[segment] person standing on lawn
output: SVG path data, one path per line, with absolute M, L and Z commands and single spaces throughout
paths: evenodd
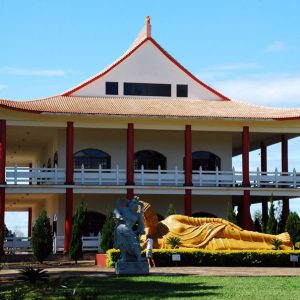
M 147 234 L 146 239 L 143 245 L 143 249 L 146 245 L 146 256 L 148 263 L 149 267 L 155 267 L 155 262 L 154 262 L 152 250 L 153 250 L 153 240 L 151 236 L 152 235 L 148 235 Z

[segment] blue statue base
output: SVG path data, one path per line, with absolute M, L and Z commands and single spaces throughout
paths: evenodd
M 149 274 L 149 267 L 147 261 L 135 262 L 124 262 L 118 261 L 115 265 L 115 271 L 117 275 L 145 275 Z

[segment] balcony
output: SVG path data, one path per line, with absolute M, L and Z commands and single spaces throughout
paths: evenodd
M 45 185 L 64 185 L 65 181 L 65 168 L 32 168 L 15 166 L 13 167 L 6 167 L 6 179 L 7 185 L 36 185 L 40 186 Z M 118 167 L 114 169 L 102 169 L 101 166 L 97 169 L 85 169 L 83 165 L 81 168 L 74 170 L 74 178 L 75 186 L 124 186 L 126 181 L 126 170 Z M 291 172 L 280 172 L 276 169 L 272 172 L 262 172 L 258 169 L 255 171 L 250 171 L 249 175 L 250 181 L 250 186 L 254 188 L 281 188 L 285 187 L 295 189 L 300 188 L 300 173 L 297 173 L 295 169 Z M 156 170 L 146 170 L 142 167 L 141 169 L 135 171 L 135 185 L 140 186 L 162 186 L 179 187 L 184 185 L 184 171 L 177 168 L 170 170 L 162 170 L 160 167 Z M 192 173 L 193 186 L 198 187 L 240 187 L 242 184 L 242 172 L 234 169 L 227 171 L 220 171 L 217 169 L 214 171 L 205 171 L 200 168 Z

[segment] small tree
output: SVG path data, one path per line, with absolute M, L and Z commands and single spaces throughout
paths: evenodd
M 74 219 L 72 227 L 72 237 L 69 252 L 69 256 L 71 260 L 75 260 L 76 264 L 79 258 L 82 258 L 83 254 L 82 249 L 82 245 L 83 225 L 84 225 L 86 208 L 82 200 L 79 207 L 78 207 L 74 217 Z
M 167 212 L 167 216 L 173 215 L 176 214 L 176 211 L 173 204 L 171 203 L 170 202 Z
M 275 209 L 273 201 L 273 195 L 271 195 L 270 200 L 270 204 L 269 213 L 268 217 L 267 228 L 266 230 L 268 234 L 276 234 L 277 232 L 277 221 L 275 215 Z
M 237 225 L 237 216 L 234 210 L 234 208 L 232 204 L 232 203 L 231 199 L 228 203 L 227 210 L 227 220 L 232 223 Z
M 45 210 L 43 209 L 40 214 L 35 223 L 32 230 L 31 244 L 33 253 L 40 263 L 42 263 L 46 257 L 50 255 L 52 252 L 53 246 L 53 242 L 52 229 L 50 224 L 50 220 Z
M 300 219 L 299 215 L 295 212 L 290 212 L 286 223 L 286 230 L 289 234 L 291 239 L 292 245 L 293 243 L 293 248 L 295 248 L 295 244 L 300 240 Z
M 113 212 L 110 208 L 107 212 L 107 216 L 104 224 L 102 228 L 101 234 L 100 245 L 100 252 L 102 253 L 106 253 L 106 251 L 113 248 L 114 242 L 114 236 L 115 220 Z
M 260 211 L 256 210 L 254 214 L 254 231 L 258 232 L 262 232 L 262 215 Z

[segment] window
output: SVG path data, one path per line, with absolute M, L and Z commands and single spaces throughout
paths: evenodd
M 178 84 L 177 87 L 177 97 L 188 97 L 188 85 L 182 85 Z
M 146 96 L 159 96 L 170 97 L 171 95 L 171 84 L 163 84 L 143 83 L 124 83 L 124 95 Z
M 199 170 L 200 166 L 202 167 L 202 170 L 212 171 L 216 170 L 216 168 L 217 166 L 220 171 L 221 167 L 221 159 L 216 155 L 210 152 L 204 151 L 197 151 L 192 153 L 192 166 L 193 170 Z
M 143 151 L 139 151 L 134 154 L 134 163 L 135 169 L 141 169 L 142 164 L 144 167 L 144 169 L 153 170 L 157 170 L 159 165 L 162 169 L 166 169 L 166 157 L 160 153 L 152 150 L 141 150 Z
M 106 82 L 106 95 L 118 95 L 118 82 Z
M 98 169 L 100 164 L 103 169 L 110 169 L 111 167 L 111 159 L 110 155 L 103 151 L 96 149 L 86 149 L 78 151 L 74 155 L 74 168 L 77 169 L 81 168 L 83 164 L 85 169 Z

